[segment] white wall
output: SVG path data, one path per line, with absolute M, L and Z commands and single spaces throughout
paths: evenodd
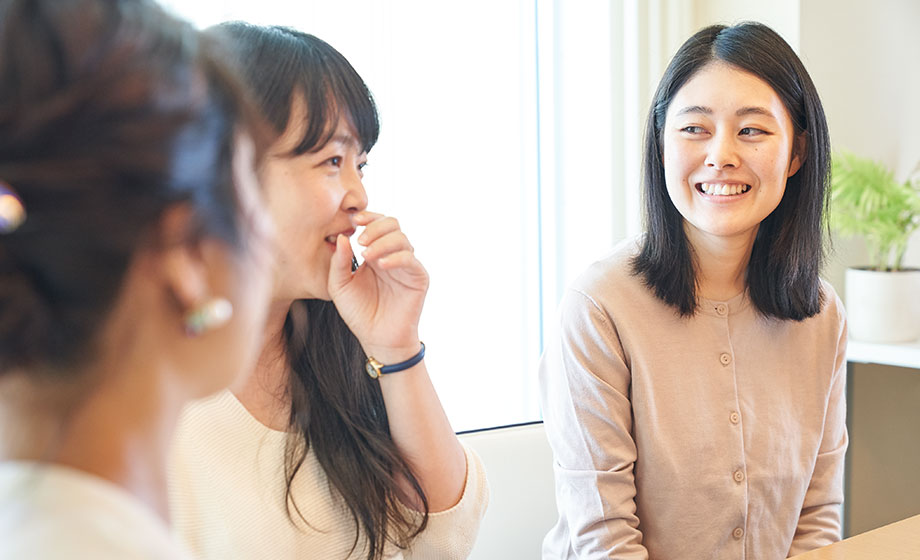
M 821 94 L 828 120 L 834 149 L 844 149 L 877 159 L 890 166 L 899 180 L 904 180 L 920 160 L 920 3 L 916 0 L 881 0 L 848 4 L 845 10 L 837 0 L 802 0 L 801 5 L 801 55 Z M 839 292 L 843 292 L 843 272 L 847 266 L 865 264 L 866 254 L 862 241 L 839 239 L 836 243 L 837 254 L 832 257 L 827 276 Z M 914 235 L 905 263 L 910 266 L 920 266 L 920 236 Z
M 800 0 L 774 0 L 769 2 L 760 0 L 695 0 L 694 21 L 696 29 L 709 25 L 719 23 L 729 25 L 749 20 L 757 21 L 769 26 L 779 33 L 792 47 L 798 53 L 800 49 Z

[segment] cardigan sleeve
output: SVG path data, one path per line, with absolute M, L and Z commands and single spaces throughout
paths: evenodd
M 793 556 L 841 540 L 841 506 L 843 502 L 843 485 L 845 456 L 848 440 L 846 425 L 846 354 L 847 334 L 846 323 L 841 311 L 837 340 L 837 350 L 833 376 L 828 397 L 823 433 L 814 468 L 807 490 L 791 547 L 788 555 Z M 842 306 L 837 299 L 838 310 L 842 310 Z
M 559 521 L 544 541 L 543 557 L 591 559 L 647 559 L 649 554 L 643 546 L 636 509 L 634 472 L 637 450 L 632 434 L 632 409 L 630 399 L 630 373 L 615 325 L 591 297 L 579 291 L 568 290 L 561 304 L 558 334 L 547 344 L 540 366 L 540 391 L 546 430 L 553 451 L 556 493 Z
M 467 467 L 467 474 L 463 492 L 458 503 L 445 511 L 430 513 L 427 526 L 411 545 L 404 555 L 407 560 L 462 560 L 468 557 L 475 542 L 481 520 L 485 513 L 489 499 L 489 488 L 484 467 L 481 460 L 473 450 L 464 445 Z

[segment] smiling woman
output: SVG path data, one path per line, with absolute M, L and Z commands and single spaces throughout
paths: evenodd
M 216 398 L 188 407 L 182 419 L 171 469 L 173 508 L 179 531 L 201 558 L 311 557 L 374 560 L 401 558 L 403 549 L 422 557 L 465 558 L 471 546 L 489 495 L 480 459 L 455 436 L 429 378 L 424 346 L 419 339 L 418 325 L 430 278 L 396 219 L 367 210 L 368 199 L 362 183 L 363 168 L 379 132 L 376 106 L 365 83 L 346 59 L 324 40 L 290 28 L 231 22 L 214 27 L 206 33 L 233 45 L 231 59 L 276 132 L 260 176 L 276 226 L 279 262 L 274 271 L 274 292 L 261 355 L 252 377 Z M 359 226 L 365 228 L 358 240 L 365 262 L 355 267 L 348 239 Z M 216 436 L 210 426 L 222 426 L 225 432 Z
M 842 307 L 832 288 L 817 277 L 823 257 L 823 212 L 827 199 L 828 133 L 818 94 L 797 56 L 776 33 L 761 24 L 706 27 L 686 41 L 670 63 L 655 94 L 647 126 L 644 186 L 648 231 L 589 268 L 562 299 L 560 332 L 548 345 L 540 370 L 546 429 L 554 453 L 559 519 L 544 541 L 544 558 L 635 557 L 732 557 L 783 558 L 839 539 L 844 451 L 847 443 L 844 394 L 846 330 Z M 705 519 L 705 529 L 687 521 Z

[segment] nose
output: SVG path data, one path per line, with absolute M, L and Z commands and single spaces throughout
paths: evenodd
M 346 212 L 351 213 L 355 213 L 366 209 L 368 202 L 367 196 L 360 173 L 356 169 L 346 174 L 344 181 L 345 191 L 345 195 L 342 201 L 342 209 Z
M 717 133 L 708 144 L 705 163 L 707 167 L 717 169 L 722 169 L 726 167 L 738 167 L 740 163 L 736 149 L 734 136 L 726 133 Z

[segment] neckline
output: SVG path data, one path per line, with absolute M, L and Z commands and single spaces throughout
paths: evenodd
M 710 316 L 723 317 L 737 314 L 744 310 L 751 305 L 746 289 L 740 293 L 726 300 L 718 300 L 700 297 L 698 307 L 701 312 Z M 726 312 L 720 314 L 719 309 L 723 306 L 727 308 Z
M 230 390 L 226 388 L 218 399 L 226 405 L 231 413 L 247 425 L 263 433 L 272 435 L 274 437 L 286 437 L 288 432 L 272 428 L 264 424 L 254 417 Z

